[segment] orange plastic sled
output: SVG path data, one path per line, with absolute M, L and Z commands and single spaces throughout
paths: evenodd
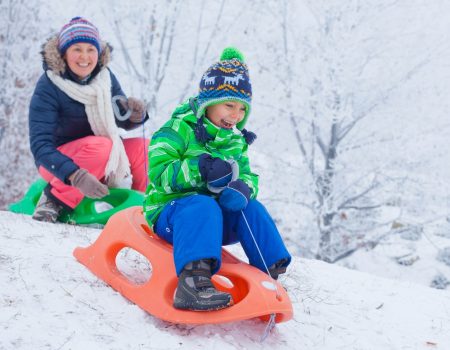
M 95 242 L 87 248 L 75 248 L 73 255 L 97 276 L 123 295 L 149 313 L 160 319 L 174 323 L 187 324 L 203 324 L 222 323 L 259 317 L 264 320 L 268 320 L 271 315 L 275 315 L 275 323 L 291 320 L 293 313 L 292 304 L 284 288 L 266 274 L 248 264 L 243 262 L 222 248 L 222 266 L 218 273 L 213 276 L 213 282 L 217 289 L 231 293 L 235 304 L 225 309 L 205 312 L 178 310 L 172 306 L 174 293 L 177 285 L 177 279 L 172 252 L 172 246 L 153 233 L 144 219 L 141 207 L 132 207 L 121 211 L 112 216 Z M 152 266 L 152 274 L 148 281 L 143 284 L 134 284 L 119 271 L 116 264 L 116 258 L 120 250 L 127 247 L 135 250 L 147 258 Z

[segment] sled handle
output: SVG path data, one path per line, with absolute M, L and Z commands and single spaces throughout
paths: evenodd
M 120 112 L 120 110 L 118 102 L 127 102 L 127 98 L 125 96 L 121 95 L 117 95 L 112 97 L 112 103 L 113 111 L 115 116 L 119 121 L 123 121 L 127 120 L 130 116 L 132 112 L 128 107 L 128 109 L 123 116 Z

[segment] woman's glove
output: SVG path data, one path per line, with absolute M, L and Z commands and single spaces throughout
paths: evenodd
M 144 102 L 143 101 L 136 98 L 130 97 L 129 97 L 127 101 L 127 107 L 132 111 L 129 120 L 134 123 L 141 123 L 144 119 L 146 111 L 146 107 Z
M 229 183 L 225 189 L 221 193 L 219 199 L 219 203 L 222 208 L 229 211 L 237 211 L 245 209 L 250 199 L 251 191 L 249 187 L 246 183 L 239 179 Z
M 198 165 L 201 176 L 203 180 L 207 182 L 210 186 L 215 187 L 224 187 L 231 181 L 232 177 L 232 169 L 231 164 L 219 158 L 214 158 L 210 155 L 205 153 L 200 155 Z
M 100 182 L 96 177 L 91 174 L 85 169 L 79 169 L 73 173 L 69 178 L 72 185 L 77 188 L 86 196 L 90 198 L 101 198 L 105 196 L 109 193 L 108 187 Z

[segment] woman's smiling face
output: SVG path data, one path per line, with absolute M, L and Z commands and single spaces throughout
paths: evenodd
M 90 75 L 95 68 L 98 62 L 98 52 L 95 46 L 91 44 L 87 43 L 77 43 L 70 46 L 67 50 L 65 55 L 65 59 L 71 71 L 81 79 L 83 79 Z

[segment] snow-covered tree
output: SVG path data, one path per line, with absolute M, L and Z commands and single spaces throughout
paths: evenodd
M 386 50 L 399 44 L 396 37 L 379 37 L 377 30 L 377 20 L 392 3 L 372 4 L 361 1 L 305 1 L 297 4 L 287 0 L 268 8 L 274 15 L 273 33 L 278 33 L 277 37 L 272 36 L 265 44 L 273 62 L 261 68 L 270 71 L 277 81 L 275 94 L 284 102 L 272 107 L 280 119 L 288 122 L 299 156 L 296 166 L 302 165 L 303 169 L 298 175 L 302 185 L 310 189 L 303 204 L 311 209 L 316 220 L 319 242 L 315 257 L 328 261 L 336 261 L 352 253 L 361 247 L 373 247 L 386 233 L 370 234 L 373 229 L 384 222 L 378 217 L 380 208 L 393 199 L 388 193 L 400 180 L 392 177 L 387 170 L 387 165 L 397 161 L 399 156 L 382 144 L 386 142 L 382 134 L 371 128 L 371 118 L 376 118 L 376 110 L 384 105 L 392 93 L 401 87 L 431 61 L 429 55 L 412 59 L 405 66 L 392 62 L 384 67 L 384 71 L 378 73 L 379 61 L 386 59 Z M 301 16 L 306 11 L 309 16 Z
M 173 43 L 175 35 L 175 29 L 181 6 L 181 0 L 172 0 L 164 2 L 153 1 L 143 6 L 129 6 L 129 4 L 108 4 L 108 9 L 114 9 L 106 13 L 112 28 L 124 61 L 125 70 L 134 80 L 134 88 L 137 84 L 138 96 L 148 101 L 148 112 L 151 119 L 155 117 L 158 107 L 158 97 L 167 72 L 169 63 L 174 51 Z M 135 41 L 130 43 L 131 33 L 134 34 Z
M 34 170 L 33 162 L 29 151 L 27 115 L 29 102 L 34 86 L 31 82 L 35 81 L 39 73 L 40 63 L 37 55 L 42 37 L 42 28 L 40 24 L 40 1 L 34 0 L 27 1 L 23 0 L 11 1 L 0 1 L 0 135 L 0 145 L 2 152 L 0 159 L 0 166 L 2 173 L 0 184 L 2 194 L 0 201 L 1 207 L 22 194 L 24 180 L 29 179 Z M 3 190 L 8 187 L 8 191 Z
M 173 106 L 191 95 L 196 93 L 199 79 L 202 73 L 210 63 L 217 59 L 224 44 L 228 38 L 227 29 L 235 21 L 235 16 L 225 18 L 224 14 L 235 6 L 238 2 L 227 2 L 223 0 L 217 3 L 211 3 L 207 1 L 189 1 L 171 0 L 165 2 L 155 1 L 147 2 L 144 7 L 138 2 L 132 2 L 132 6 L 117 1 L 107 5 L 104 14 L 112 29 L 118 53 L 121 57 L 115 61 L 119 74 L 126 78 L 120 81 L 129 81 L 130 93 L 135 94 L 148 102 L 148 109 L 150 117 L 158 125 L 168 117 L 167 105 Z

